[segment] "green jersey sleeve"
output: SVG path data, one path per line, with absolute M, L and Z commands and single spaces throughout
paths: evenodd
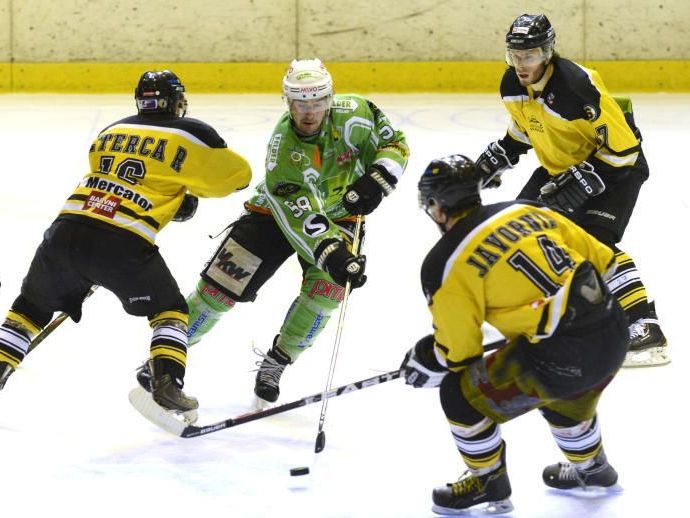
M 268 144 L 266 159 L 266 177 L 257 194 L 247 204 L 250 209 L 254 207 L 268 209 L 288 240 L 300 256 L 315 265 L 314 251 L 326 240 L 343 239 L 336 221 L 351 218 L 342 205 L 342 197 L 350 184 L 365 173 L 373 163 L 382 164 L 396 179 L 401 177 L 407 164 L 409 153 L 403 133 L 394 129 L 386 116 L 370 101 L 356 95 L 336 95 L 332 107 L 319 135 L 306 139 L 298 137 L 294 131 L 287 113 L 280 119 Z

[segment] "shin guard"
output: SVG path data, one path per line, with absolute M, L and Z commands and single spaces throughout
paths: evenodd
M 286 316 L 280 331 L 280 335 L 276 345 L 290 356 L 292 363 L 305 350 L 312 346 L 314 342 L 327 324 L 333 312 L 339 307 L 344 295 L 344 288 L 332 282 L 325 273 L 313 268 L 308 271 L 299 296 L 293 302 Z
M 203 336 L 211 330 L 222 317 L 227 312 L 234 307 L 235 301 L 210 284 L 202 278 L 198 283 L 194 291 L 188 296 L 187 301 L 189 312 L 188 345 L 193 345 L 199 342 Z

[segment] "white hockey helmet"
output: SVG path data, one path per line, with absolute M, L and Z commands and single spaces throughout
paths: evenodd
M 333 95 L 333 83 L 331 75 L 319 59 L 307 59 L 305 60 L 293 60 L 287 70 L 282 82 L 283 96 L 286 102 L 297 100 L 316 100 L 328 97 Z

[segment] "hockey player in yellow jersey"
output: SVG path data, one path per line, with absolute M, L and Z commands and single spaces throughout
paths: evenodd
M 154 399 L 166 409 L 183 412 L 195 409 L 199 403 L 182 391 L 186 363 L 188 308 L 176 282 L 155 245 L 156 234 L 172 220 L 183 221 L 193 217 L 199 197 L 222 197 L 247 186 L 252 175 L 246 160 L 229 149 L 225 142 L 211 126 L 199 120 L 185 117 L 187 106 L 184 86 L 173 72 L 167 70 L 145 72 L 134 90 L 138 113 L 109 125 L 96 137 L 89 151 L 90 169 L 66 201 L 59 215 L 46 232 L 22 284 L 21 293 L 14 302 L 0 330 L 0 389 L 29 351 L 32 339 L 50 322 L 54 312 L 63 310 L 76 322 L 80 321 L 82 301 L 92 285 L 99 285 L 115 294 L 128 314 L 147 317 L 153 332 L 150 348 L 150 366 L 154 374 L 152 382 Z
M 604 455 L 596 410 L 600 394 L 621 366 L 629 346 L 626 315 L 603 281 L 615 268 L 614 252 L 561 214 L 538 203 L 520 200 L 482 206 L 479 193 L 482 174 L 471 160 L 459 154 L 430 162 L 419 183 L 419 203 L 444 234 L 424 260 L 421 273 L 422 285 L 433 320 L 433 333 L 423 338 L 407 353 L 401 367 L 406 382 L 416 387 L 440 387 L 440 399 L 456 445 L 469 470 L 459 481 L 436 488 L 432 494 L 434 512 L 454 514 L 470 508 L 497 513 L 511 511 L 511 488 L 506 468 L 506 445 L 499 425 L 538 408 L 549 424 L 553 437 L 569 461 L 545 467 L 542 478 L 548 486 L 560 489 L 614 486 L 618 475 Z M 508 338 L 505 347 L 483 357 L 481 324 L 486 321 Z
M 508 68 L 503 77 L 500 89 L 503 102 L 511 117 L 511 122 L 504 138 L 490 144 L 477 160 L 478 167 L 484 172 L 484 187 L 498 187 L 501 173 L 517 164 L 520 155 L 533 148 L 540 164 L 519 194 L 518 199 L 539 200 L 561 211 L 613 250 L 617 255 L 618 270 L 609 281 L 609 286 L 626 312 L 630 323 L 631 347 L 625 366 L 663 365 L 670 361 L 665 338 L 660 328 L 653 302 L 648 301 L 646 291 L 632 258 L 618 247 L 635 205 L 640 188 L 648 177 L 649 171 L 641 146 L 642 138 L 633 118 L 630 99 L 611 97 L 599 74 L 561 57 L 555 51 L 555 32 L 546 16 L 524 14 L 513 22 L 506 37 Z

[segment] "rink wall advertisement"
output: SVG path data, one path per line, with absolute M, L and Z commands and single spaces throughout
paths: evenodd
M 557 31 L 557 48 L 562 55 L 602 71 L 611 89 L 648 91 L 690 91 L 690 1 L 676 0 L 654 2 L 623 0 L 596 1 L 588 0 L 474 2 L 469 0 L 403 0 L 372 3 L 368 0 L 337 2 L 317 0 L 198 0 L 194 2 L 122 0 L 114 3 L 101 0 L 5 0 L 0 2 L 0 86 L 3 91 L 127 91 L 144 67 L 173 66 L 195 90 L 210 92 L 275 91 L 275 79 L 291 59 L 318 56 L 330 66 L 342 90 L 375 91 L 494 91 L 503 67 L 504 35 L 513 18 L 524 12 L 545 12 Z

